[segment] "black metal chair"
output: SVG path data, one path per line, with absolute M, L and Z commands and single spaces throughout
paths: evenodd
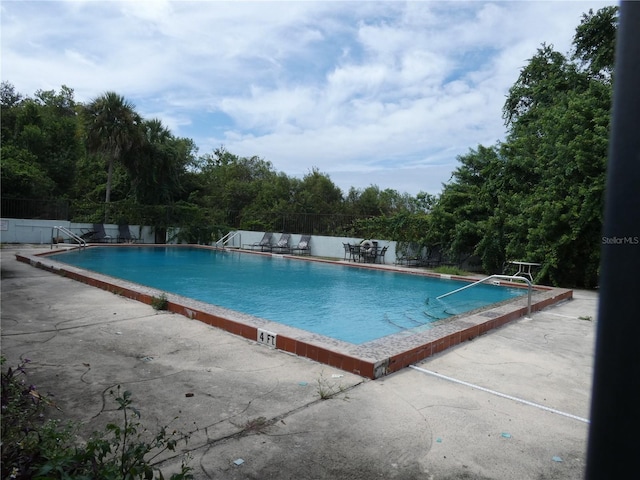
M 108 243 L 112 241 L 112 237 L 106 234 L 105 229 L 103 224 L 97 224 L 93 223 L 93 230 L 82 234 L 81 236 L 85 241 L 89 242 L 104 243 Z
M 131 233 L 130 229 L 128 224 L 122 224 L 118 226 L 119 231 L 117 239 L 118 243 L 134 243 L 139 239 Z
M 261 249 L 259 250 L 263 252 L 266 251 L 270 251 L 272 247 L 271 241 L 273 236 L 273 232 L 265 232 L 262 239 L 258 242 L 251 244 L 247 244 L 243 246 L 253 250 Z
M 350 260 L 354 261 L 355 262 L 360 262 L 362 259 L 362 254 L 361 250 L 360 245 L 355 245 L 349 244 Z
M 428 268 L 434 268 L 440 266 L 443 262 L 443 258 L 441 250 L 436 248 L 431 248 L 433 249 L 429 249 L 428 256 L 421 260 L 421 266 Z
M 350 245 L 349 243 L 343 243 L 344 251 L 343 261 L 348 259 L 351 260 L 351 256 Z
M 381 250 L 377 252 L 376 259 L 377 262 L 379 259 L 379 263 L 384 263 L 384 257 L 388 248 L 388 246 L 384 246 Z
M 291 234 L 287 233 L 283 233 L 277 243 L 271 247 L 271 253 L 278 253 L 283 254 L 291 252 L 291 247 L 289 243 L 290 241 Z
M 301 255 L 310 255 L 311 251 L 310 245 L 311 235 L 302 235 L 299 242 L 295 247 L 291 249 L 291 253 Z
M 422 248 L 417 244 L 413 243 L 409 243 L 403 245 L 401 249 L 397 249 L 396 252 L 397 257 L 396 258 L 395 264 L 399 265 L 403 265 L 409 267 L 417 267 L 422 266 Z

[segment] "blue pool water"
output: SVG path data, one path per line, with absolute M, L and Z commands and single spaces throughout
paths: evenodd
M 96 247 L 55 255 L 58 261 L 158 289 L 267 319 L 355 344 L 360 344 L 405 330 L 427 325 L 433 321 L 522 295 L 525 290 L 483 284 L 438 301 L 435 297 L 463 286 L 461 282 L 414 275 L 283 258 L 195 248 L 147 247 Z

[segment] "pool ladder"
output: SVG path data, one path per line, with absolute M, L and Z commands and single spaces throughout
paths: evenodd
M 51 243 L 51 248 L 53 248 L 54 242 L 57 246 L 57 241 L 55 241 L 59 236 L 61 232 L 67 235 L 78 243 L 80 248 L 83 248 L 87 246 L 87 242 L 81 237 L 71 231 L 67 228 L 63 226 L 55 226 L 52 228 Z
M 513 281 L 523 281 L 527 283 L 528 287 L 528 295 L 527 316 L 531 316 L 532 282 L 528 279 L 524 277 L 518 276 L 513 276 L 496 274 L 487 277 L 465 286 L 444 294 L 437 297 L 435 297 L 439 300 L 450 295 L 454 294 L 472 287 L 491 279 L 505 279 Z
M 231 231 L 225 235 L 215 242 L 214 247 L 216 248 L 220 248 L 222 249 L 227 247 L 227 243 L 231 240 L 238 236 L 239 240 L 239 244 L 241 245 L 241 236 L 240 232 L 236 231 Z

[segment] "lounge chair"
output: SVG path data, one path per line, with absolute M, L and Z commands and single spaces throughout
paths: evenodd
M 266 251 L 270 251 L 272 247 L 271 241 L 273 236 L 273 232 L 265 232 L 263 238 L 258 242 L 251 244 L 243 245 L 249 249 L 254 250 L 260 249 L 262 252 Z
M 428 268 L 434 268 L 439 266 L 443 264 L 443 260 L 442 251 L 438 248 L 430 248 L 427 256 L 422 258 L 419 265 Z
M 290 253 L 291 249 L 290 242 L 291 235 L 287 233 L 283 233 L 277 243 L 270 248 L 273 253 L 279 253 L 283 254 L 286 253 Z
M 301 255 L 310 255 L 311 250 L 310 249 L 310 245 L 311 235 L 302 235 L 300 240 L 295 247 L 291 249 L 291 253 Z
M 128 224 L 122 224 L 118 226 L 119 231 L 117 239 L 118 243 L 133 243 L 139 239 L 132 234 L 131 233 Z
M 106 234 L 103 224 L 95 224 L 94 222 L 92 231 L 85 232 L 81 235 L 83 239 L 89 242 L 96 242 L 107 243 L 112 241 L 112 237 Z
M 403 265 L 409 267 L 416 267 L 421 266 L 423 261 L 422 252 L 422 248 L 418 244 L 413 243 L 403 244 L 397 251 L 396 265 Z

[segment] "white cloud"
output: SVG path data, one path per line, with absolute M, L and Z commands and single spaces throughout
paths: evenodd
M 543 41 L 566 54 L 582 13 L 614 2 L 586 0 L 580 2 L 446 1 L 331 2 L 99 1 L 2 2 L 2 79 L 13 83 L 18 91 L 31 96 L 37 89 L 58 89 L 64 84 L 75 89 L 77 101 L 87 101 L 109 89 L 118 92 L 134 103 L 142 116 L 161 119 L 176 135 L 193 138 L 203 154 L 223 145 L 234 154 L 259 156 L 272 162 L 277 169 L 291 175 L 303 175 L 315 167 L 328 174 L 345 192 L 351 186 L 362 188 L 371 185 L 415 193 L 421 190 L 437 193 L 456 165 L 456 157 L 481 144 L 491 145 L 505 136 L 501 110 L 509 88 Z

